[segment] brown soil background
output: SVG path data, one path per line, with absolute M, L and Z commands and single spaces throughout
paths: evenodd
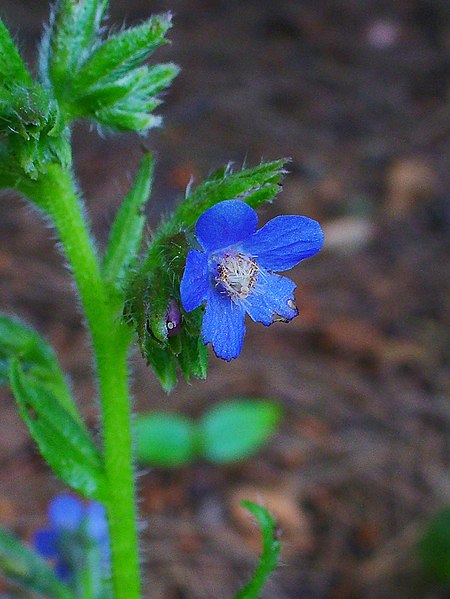
M 449 123 L 447 65 L 449 45 L 448 6 L 445 1 L 405 0 L 272 1 L 268 0 L 160 0 L 153 2 L 112 0 L 110 24 L 133 23 L 156 11 L 171 10 L 176 14 L 171 46 L 158 51 L 155 59 L 176 61 L 183 70 L 159 112 L 165 116 L 165 129 L 151 133 L 147 142 L 159 154 L 155 191 L 148 210 L 151 225 L 178 200 L 192 173 L 197 180 L 227 162 L 255 164 L 261 160 L 292 156 L 291 173 L 276 204 L 260 212 L 262 221 L 278 213 L 299 213 L 320 219 L 328 239 L 323 253 L 293 270 L 301 316 L 289 325 L 267 328 L 250 323 L 242 357 L 229 365 L 212 357 L 208 380 L 188 386 L 181 381 L 174 393 L 166 397 L 136 352 L 134 386 L 137 410 L 168 409 L 195 416 L 217 400 L 238 396 L 278 398 L 286 413 L 279 432 L 258 456 L 225 469 L 201 463 L 176 471 L 144 471 L 139 479 L 146 594 L 149 599 L 221 599 L 232 597 L 253 567 L 258 550 L 258 533 L 235 505 L 240 495 L 258 497 L 279 516 L 284 542 L 283 564 L 264 591 L 265 599 L 444 599 L 447 591 L 427 585 L 418 572 L 414 546 L 428 517 L 450 502 L 449 460 L 450 410 L 446 393 L 449 387 L 448 282 L 448 161 Z M 1 198 L 0 303 L 2 311 L 22 317 L 54 343 L 91 429 L 98 429 L 90 355 L 72 286 L 64 265 L 38 215 L 12 194 Z M 27 539 L 45 520 L 46 503 L 62 487 L 38 456 L 8 392 L 2 391 L 0 429 L 0 523 Z M 139 140 L 131 135 L 102 138 L 83 124 L 75 129 L 75 162 L 99 245 L 104 244 L 110 223 L 140 158 Z M 21 41 L 27 56 L 33 63 L 41 26 L 49 11 L 47 1 L 3 0 L 0 11 Z

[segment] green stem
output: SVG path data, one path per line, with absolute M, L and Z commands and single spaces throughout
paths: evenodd
M 21 190 L 50 216 L 58 233 L 77 285 L 91 335 L 96 364 L 103 420 L 104 466 L 108 484 L 108 496 L 105 500 L 108 516 L 112 554 L 112 568 L 114 595 L 115 599 L 140 599 L 140 588 L 134 478 L 132 455 L 130 402 L 128 383 L 127 355 L 129 343 L 129 335 L 107 295 L 94 245 L 89 234 L 80 199 L 77 194 L 71 173 L 56 165 L 50 165 L 46 175 L 41 177 L 39 182 L 21 185 Z

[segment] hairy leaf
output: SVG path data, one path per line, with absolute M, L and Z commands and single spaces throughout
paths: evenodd
M 27 376 L 45 386 L 60 403 L 75 419 L 79 420 L 79 415 L 71 396 L 71 393 L 53 350 L 49 344 L 38 334 L 19 320 L 0 313 L 0 385 L 9 384 L 9 366 L 12 359 L 18 360 Z
M 74 599 L 74 595 L 56 576 L 50 566 L 12 534 L 3 529 L 0 529 L 0 573 L 18 585 L 21 589 L 30 593 L 38 593 L 50 599 Z
M 106 281 L 110 284 L 117 286 L 126 269 L 135 258 L 141 244 L 145 220 L 144 208 L 150 196 L 154 167 L 154 161 L 150 153 L 145 153 L 142 159 L 133 184 L 128 194 L 125 198 L 117 214 L 113 224 L 103 262 L 103 274 Z
M 100 456 L 85 427 L 66 410 L 46 386 L 25 373 L 17 359 L 12 359 L 9 370 L 10 384 L 19 408 L 20 415 L 27 425 L 32 437 L 36 442 L 43 457 L 57 475 L 74 489 L 86 497 L 104 501 L 105 495 L 105 479 Z
M 252 578 L 246 586 L 237 593 L 234 599 L 258 599 L 265 583 L 268 578 L 278 565 L 281 548 L 281 544 L 278 538 L 277 527 L 276 522 L 267 510 L 261 506 L 250 501 L 244 500 L 240 504 L 251 513 L 256 519 L 260 527 L 262 536 L 263 548 L 258 565 Z
M 98 47 L 78 72 L 77 81 L 77 89 L 84 90 L 88 88 L 99 81 L 111 78 L 117 79 L 127 74 L 131 70 L 140 66 L 153 50 L 166 42 L 164 37 L 171 24 L 171 18 L 169 14 L 153 17 L 140 25 L 111 36 Z

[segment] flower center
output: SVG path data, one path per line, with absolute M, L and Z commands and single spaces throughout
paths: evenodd
M 217 283 L 221 285 L 233 301 L 244 299 L 251 293 L 255 286 L 259 270 L 257 263 L 252 258 L 241 253 L 225 253 L 218 262 L 217 267 L 217 275 L 216 279 Z

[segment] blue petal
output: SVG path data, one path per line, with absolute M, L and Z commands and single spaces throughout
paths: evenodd
M 292 215 L 290 216 L 280 216 L 271 220 L 243 244 L 243 250 L 255 258 L 259 265 L 271 271 L 282 271 L 290 269 L 303 259 L 312 256 L 320 250 L 323 244 L 324 237 L 319 223 L 306 217 Z
M 218 357 L 229 361 L 237 357 L 241 353 L 245 332 L 245 323 L 244 325 L 245 312 L 242 305 L 238 305 L 231 301 L 228 295 L 220 292 L 214 288 L 210 288 L 203 323 L 202 334 L 204 344 L 211 343 L 215 352 Z
M 56 531 L 48 529 L 41 529 L 36 532 L 33 539 L 33 545 L 38 554 L 47 559 L 55 559 L 58 555 L 58 543 L 59 535 Z
M 94 540 L 101 541 L 108 537 L 108 526 L 105 507 L 101 504 L 97 502 L 91 502 L 86 506 L 85 523 L 86 531 L 89 537 Z
M 52 527 L 58 530 L 70 531 L 74 531 L 78 529 L 81 523 L 83 516 L 83 504 L 76 498 L 67 494 L 61 494 L 53 499 L 49 504 L 48 513 L 49 522 L 51 523 Z
M 71 569 L 67 563 L 61 560 L 59 560 L 56 565 L 55 568 L 55 572 L 58 578 L 63 582 L 68 582 L 72 579 L 73 575 Z
M 277 320 L 285 320 L 289 321 L 296 316 L 298 313 L 295 303 L 289 305 L 290 302 L 294 302 L 294 290 L 296 286 L 290 279 L 279 275 L 267 273 L 263 271 L 259 274 L 257 285 L 252 293 L 247 297 L 245 304 L 246 311 L 253 320 L 268 326 Z
M 252 208 L 242 201 L 238 200 L 227 200 L 218 203 L 209 209 L 201 215 L 197 222 L 196 229 L 196 236 L 199 242 L 205 250 L 209 252 L 230 246 L 246 239 L 256 231 L 257 225 L 257 217 L 256 213 Z
M 182 304 L 186 312 L 189 312 L 200 306 L 207 298 L 209 284 L 208 263 L 207 255 L 201 252 L 194 250 L 190 250 L 187 256 L 186 264 L 180 287 L 180 292 Z

